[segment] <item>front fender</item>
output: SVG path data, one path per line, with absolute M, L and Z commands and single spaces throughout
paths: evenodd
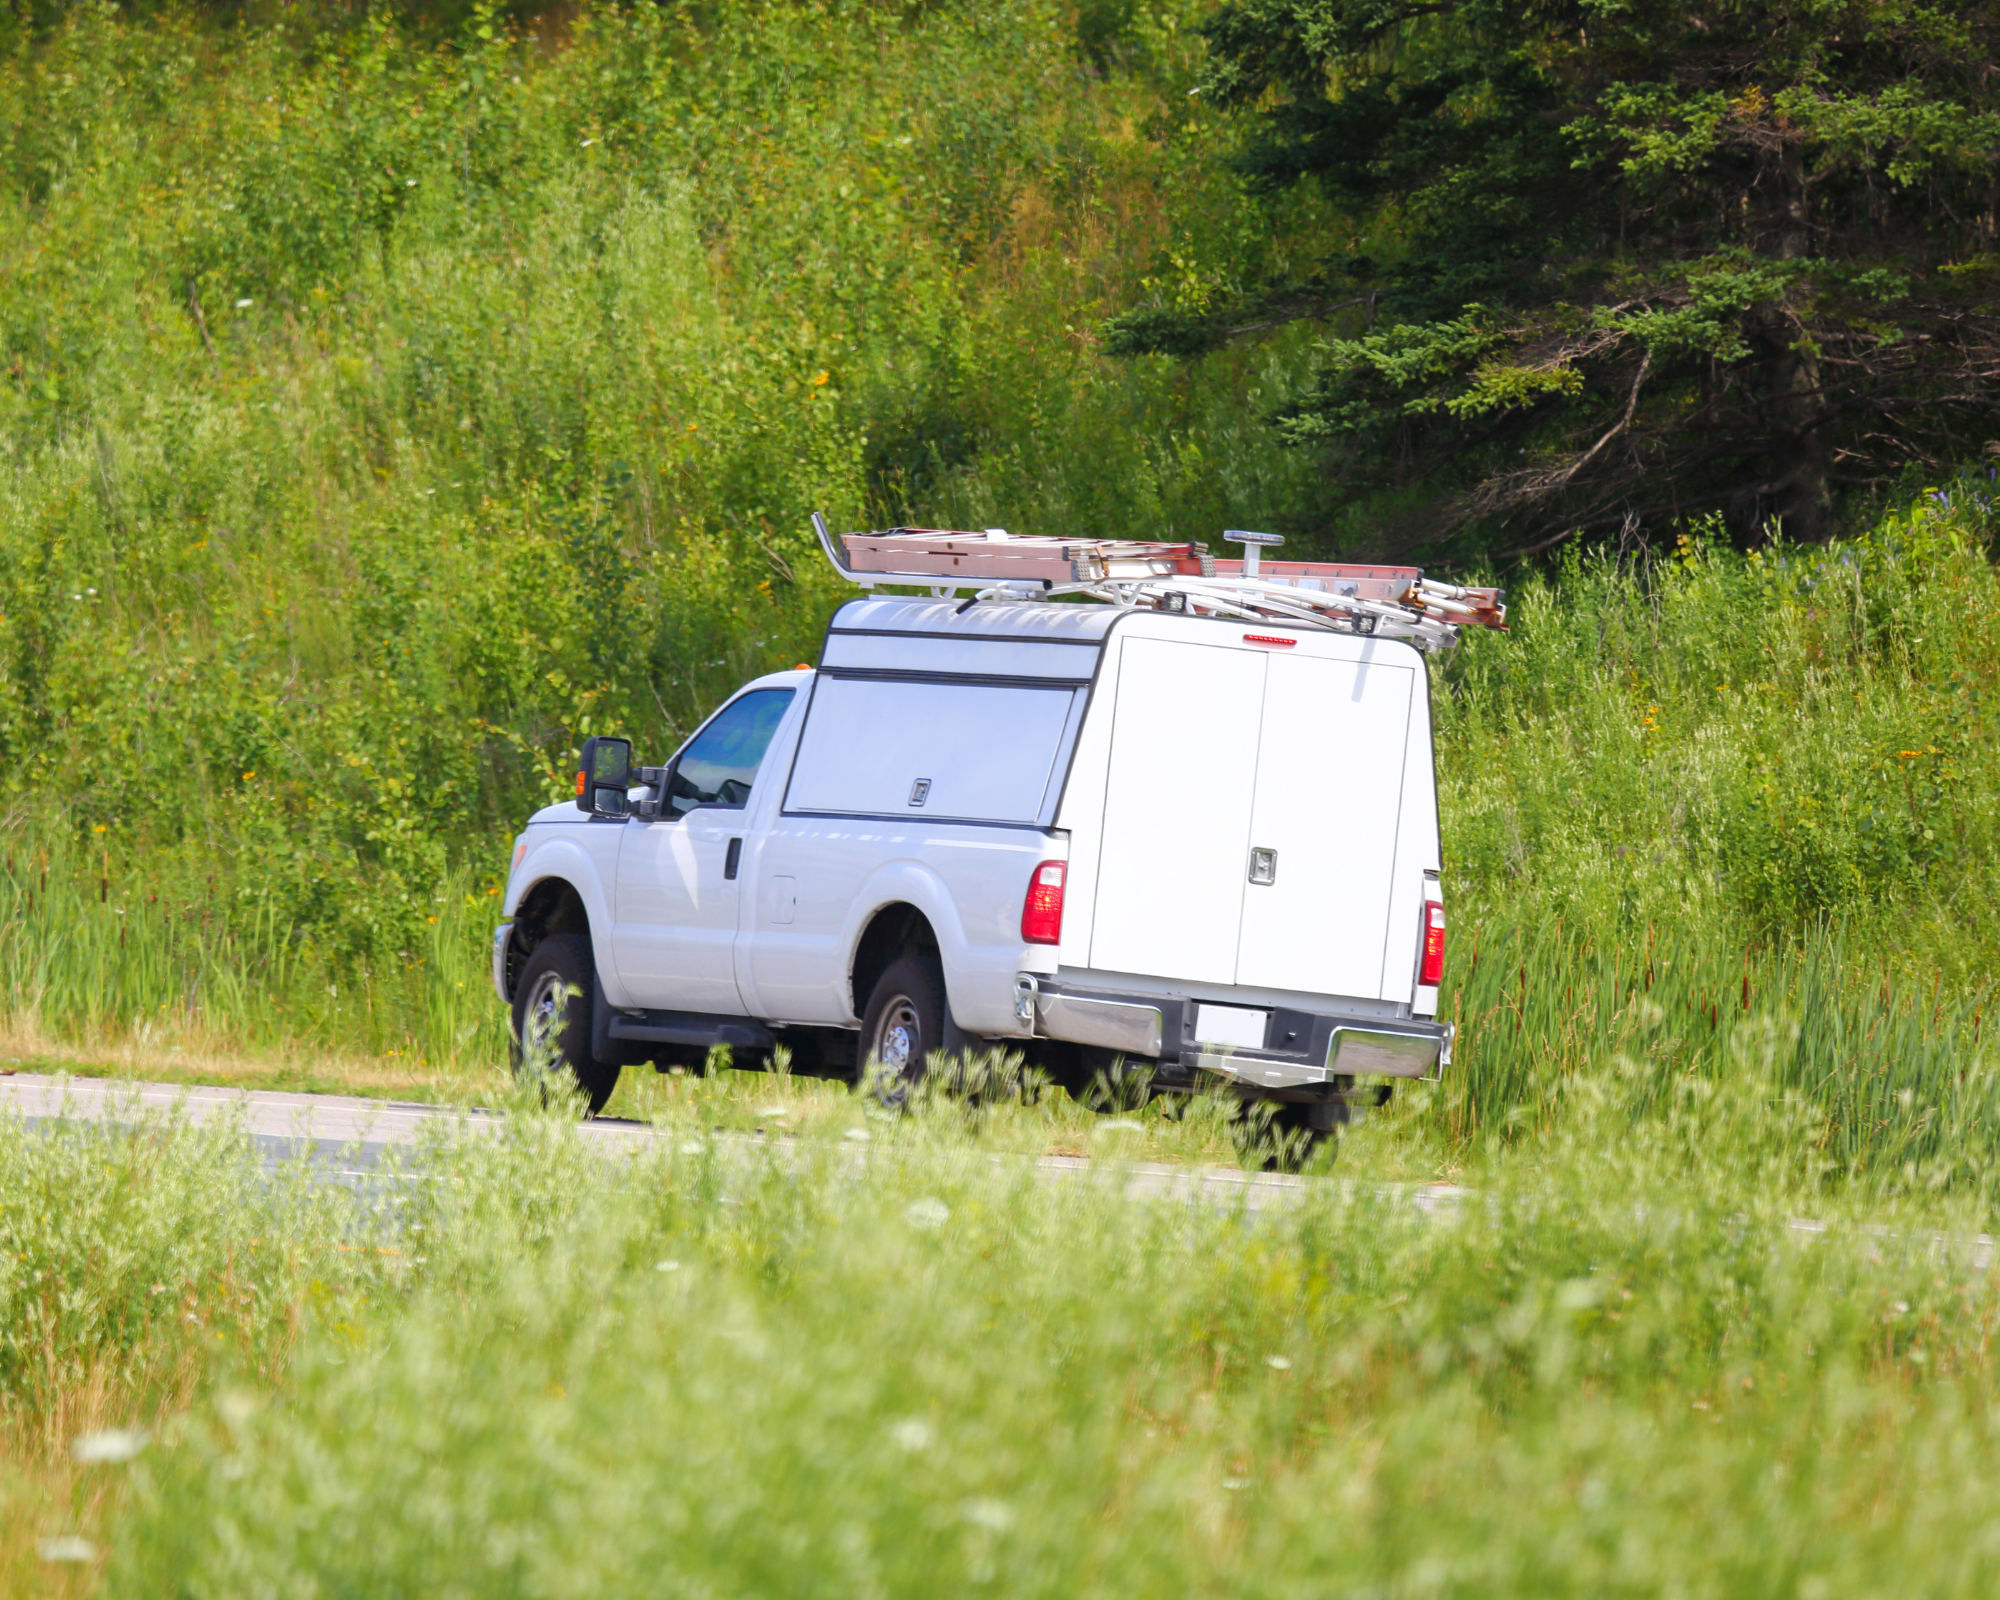
M 511 878 L 504 907 L 505 918 L 515 919 L 520 904 L 536 886 L 553 879 L 568 882 L 582 901 L 588 923 L 600 990 L 612 1006 L 627 1006 L 632 1002 L 618 978 L 612 952 L 613 904 L 602 864 L 574 838 L 559 835 L 545 840 L 532 840 Z M 615 872 L 615 848 L 611 858 Z

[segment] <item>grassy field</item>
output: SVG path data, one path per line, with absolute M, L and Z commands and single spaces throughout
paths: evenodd
M 660 757 L 746 675 L 812 657 L 836 594 L 806 524 L 816 507 L 845 527 L 902 521 L 1210 536 L 1234 516 L 1283 520 L 1314 474 L 1253 419 L 1306 336 L 1212 363 L 1193 383 L 1169 364 L 1101 359 L 1092 329 L 1195 234 L 1283 234 L 1205 160 L 1216 133 L 1190 96 L 1194 7 L 1080 17 L 1041 3 L 991 10 L 729 5 L 580 9 L 536 32 L 481 17 L 447 40 L 298 13 L 239 26 L 81 5 L 42 35 L 0 16 L 0 789 L 17 1009 L 73 1039 L 155 1037 L 185 1048 L 491 1060 L 499 1026 L 469 975 L 515 826 L 551 795 L 580 736 L 614 727 Z
M 1255 420 L 1312 370 L 1310 326 L 1185 364 L 1101 357 L 1093 329 L 1143 292 L 1200 303 L 1224 259 L 1282 267 L 1321 222 L 1309 197 L 1255 201 L 1212 158 L 1235 130 L 1197 97 L 1199 8 L 722 7 L 580 10 L 557 26 L 471 16 L 450 36 L 303 14 L 224 27 L 186 15 L 79 7 L 45 29 L 0 26 L 0 1027 L 22 1060 L 458 1100 L 501 1093 L 502 1026 L 484 960 L 510 837 L 587 732 L 615 727 L 657 757 L 749 672 L 811 658 L 837 590 L 808 545 L 805 517 L 1211 537 L 1224 525 L 1281 526 L 1323 551 L 1367 535 L 1314 501 L 1314 466 Z M 1844 545 L 1746 556 L 1669 529 L 1649 548 L 1509 570 L 1515 631 L 1470 641 L 1434 675 L 1463 1071 L 1426 1114 L 1426 1150 L 1446 1168 L 1483 1139 L 1554 1114 L 1567 1076 L 1602 1059 L 1636 988 L 1663 1012 L 1648 1060 L 1708 1071 L 1741 1015 L 1799 1031 L 1789 1069 L 1836 1117 L 1840 1160 L 1894 1167 L 1941 1158 L 1983 1112 L 1985 984 L 2000 951 L 1995 875 L 1991 481 L 1987 473 L 1923 482 L 1854 516 Z
M 1987 1191 L 1993 1119 L 1992 976 L 2000 945 L 2000 764 L 1991 733 L 2000 586 L 1986 552 L 1993 524 L 1984 479 L 1957 481 L 1882 519 L 1867 537 L 1824 550 L 1738 554 L 1687 539 L 1672 554 L 1581 559 L 1516 589 L 1513 632 L 1467 639 L 1433 674 L 1452 934 L 1444 1002 L 1462 1030 L 1458 1065 L 1440 1092 L 1412 1104 L 1410 1159 L 1447 1176 L 1486 1142 L 1559 1121 L 1569 1081 L 1616 1055 L 1645 1013 L 1640 1063 L 1662 1097 L 1685 1075 L 1724 1076 L 1738 1028 L 1753 1023 L 1775 1039 L 1780 1079 L 1820 1110 L 1829 1181 L 1848 1175 Z M 479 1103 L 505 1094 L 503 1019 L 484 972 L 495 897 L 454 889 L 425 926 L 424 956 L 409 967 L 353 976 L 312 966 L 273 922 L 209 925 L 85 871 L 73 840 L 48 871 L 0 880 L 0 973 L 21 1003 L 5 1054 L 74 1070 Z
M 1006 1133 L 952 1108 L 810 1131 L 780 1147 L 719 1144 L 691 1102 L 661 1101 L 662 1143 L 630 1162 L 603 1163 L 558 1119 L 518 1116 L 504 1139 L 443 1140 L 415 1158 L 390 1203 L 288 1178 L 269 1185 L 241 1140 L 154 1127 L 28 1135 L 1 1125 L 6 1469 L 0 1548 L 8 1592 L 211 1595 L 296 1592 L 928 1594 L 990 1586 L 995 1592 L 1774 1595 L 1985 1593 L 2000 1557 L 1987 1536 L 1997 1448 L 1993 1338 L 2000 1283 L 1965 1241 L 1977 1208 L 1822 1190 L 1811 1114 L 1763 1078 L 1751 1044 L 1738 1077 L 1641 1110 L 1632 1074 L 1615 1066 L 1575 1084 L 1562 1130 L 1527 1136 L 1452 1215 L 1423 1217 L 1398 1186 L 1325 1184 L 1276 1215 L 1123 1200 L 1114 1173 L 1051 1184 L 997 1153 Z M 1370 1171 L 1399 1135 L 1386 1125 L 1354 1139 L 1356 1171 Z M 1807 1204 L 1823 1232 L 1791 1226 Z

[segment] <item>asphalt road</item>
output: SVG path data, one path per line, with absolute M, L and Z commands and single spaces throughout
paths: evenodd
M 355 1097 L 92 1079 L 71 1079 L 23 1073 L 0 1078 L 0 1112 L 21 1116 L 33 1126 L 59 1119 L 125 1121 L 144 1114 L 163 1114 L 176 1109 L 198 1126 L 240 1111 L 248 1131 L 267 1161 L 277 1162 L 308 1154 L 332 1170 L 359 1173 L 374 1168 L 387 1151 L 416 1144 L 425 1126 L 439 1120 L 460 1121 L 473 1131 L 497 1131 L 505 1121 L 499 1113 Z M 581 1125 L 582 1136 L 612 1155 L 654 1135 L 645 1124 L 599 1119 Z
M 145 1112 L 164 1113 L 177 1107 L 196 1125 L 240 1109 L 249 1133 L 270 1166 L 308 1153 L 330 1177 L 354 1181 L 366 1179 L 386 1152 L 416 1144 L 428 1124 L 454 1121 L 475 1132 L 499 1130 L 506 1119 L 498 1112 L 342 1096 L 55 1077 L 23 1073 L 0 1077 L 0 1115 L 16 1115 L 35 1126 L 63 1118 L 125 1121 Z M 1043 1156 L 1031 1158 L 1038 1173 L 1051 1182 L 1106 1171 L 1122 1175 L 1129 1198 L 1235 1205 L 1254 1212 L 1292 1205 L 1318 1185 L 1341 1179 L 1245 1173 L 1235 1169 Z M 598 1118 L 580 1123 L 579 1135 L 609 1158 L 639 1150 L 666 1134 L 643 1122 Z M 1913 1237 L 1980 1274 L 1997 1259 L 1992 1235 L 1953 1236 L 1925 1231 Z M 1422 1214 L 1452 1217 L 1477 1190 L 1441 1184 L 1379 1186 L 1406 1199 Z M 1791 1231 L 1811 1237 L 1826 1232 L 1825 1225 L 1810 1218 L 1791 1221 Z M 765 1142 L 755 1135 L 726 1134 L 715 1137 L 748 1151 Z M 1863 1228 L 1887 1242 L 1901 1237 L 1894 1228 Z
M 417 1143 L 425 1127 L 441 1120 L 460 1124 L 474 1133 L 496 1131 L 505 1124 L 501 1113 L 342 1096 L 55 1077 L 23 1073 L 0 1077 L 0 1111 L 41 1125 L 61 1118 L 120 1121 L 177 1108 L 196 1125 L 239 1111 L 251 1136 L 270 1164 L 308 1154 L 334 1176 L 365 1177 L 388 1151 Z M 1272 1174 L 1247 1174 L 1234 1169 L 1044 1156 L 1033 1158 L 1037 1170 L 1052 1180 L 1110 1170 L 1123 1176 L 1130 1197 L 1238 1204 L 1255 1211 L 1292 1204 L 1324 1180 Z M 609 1157 L 639 1149 L 664 1135 L 646 1123 L 602 1118 L 581 1122 L 578 1134 Z M 1412 1204 L 1424 1212 L 1452 1211 L 1471 1190 L 1440 1184 L 1406 1186 Z M 752 1135 L 721 1135 L 747 1149 L 764 1142 Z

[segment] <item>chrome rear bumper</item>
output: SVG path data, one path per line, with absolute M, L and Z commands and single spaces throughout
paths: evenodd
M 1237 1002 L 1200 1002 L 1071 989 L 1061 982 L 1024 976 L 1017 984 L 1024 1000 L 1031 999 L 1036 1033 L 1042 1037 L 1092 1046 L 1215 1074 L 1250 1088 L 1305 1089 L 1353 1078 L 1436 1079 L 1451 1060 L 1456 1025 L 1416 1019 L 1365 1017 L 1278 1007 L 1246 1007 Z M 1238 1012 L 1263 1011 L 1260 1047 L 1231 1047 L 1205 1042 L 1196 1036 L 1200 1010 L 1218 1005 Z
M 1200 1050 L 1185 1058 L 1189 1065 L 1247 1085 L 1268 1088 L 1297 1088 L 1327 1083 L 1337 1078 L 1390 1077 L 1436 1081 L 1450 1062 L 1456 1024 L 1384 1024 L 1337 1022 L 1323 1065 L 1294 1059 L 1276 1059 L 1250 1052 Z
M 1156 1004 L 1042 991 L 1035 996 L 1036 1030 L 1046 1037 L 1112 1049 L 1141 1057 L 1158 1058 L 1163 1044 L 1163 1014 Z

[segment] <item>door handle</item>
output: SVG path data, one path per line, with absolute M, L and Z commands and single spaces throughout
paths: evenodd
M 731 837 L 728 842 L 725 859 L 723 875 L 726 880 L 735 880 L 738 875 L 743 841 L 741 837 Z
M 1259 847 L 1250 852 L 1249 883 L 1257 885 L 1274 885 L 1277 863 L 1277 850 Z

